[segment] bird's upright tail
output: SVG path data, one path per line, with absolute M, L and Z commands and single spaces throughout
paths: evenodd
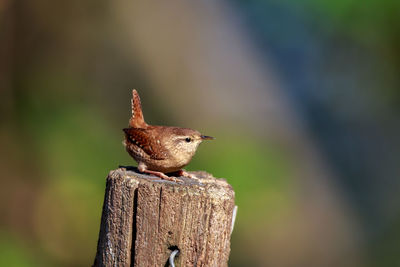
M 132 115 L 129 121 L 129 124 L 131 127 L 138 128 L 146 127 L 147 125 L 144 119 L 141 105 L 141 101 L 139 95 L 135 89 L 133 89 L 132 92 L 131 106 L 132 108 Z

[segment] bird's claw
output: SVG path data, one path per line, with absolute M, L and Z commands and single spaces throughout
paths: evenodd
M 171 177 L 164 174 L 166 176 L 161 177 L 162 179 L 175 182 L 178 183 L 182 183 L 184 182 L 176 177 Z
M 198 180 L 200 179 L 195 176 L 195 175 L 188 172 L 182 169 L 180 170 L 179 170 L 177 175 L 180 177 L 182 176 L 185 177 L 197 180 Z

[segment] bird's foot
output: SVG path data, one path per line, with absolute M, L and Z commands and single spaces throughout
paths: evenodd
M 197 180 L 199 180 L 199 178 L 198 178 L 193 174 L 189 173 L 183 169 L 182 169 L 178 171 L 177 170 L 177 174 L 180 178 L 181 176 Z
M 155 171 L 153 171 L 145 169 L 146 170 L 141 170 L 141 172 L 151 174 L 161 178 L 162 179 L 175 182 L 183 182 L 175 177 L 171 177 L 161 172 Z

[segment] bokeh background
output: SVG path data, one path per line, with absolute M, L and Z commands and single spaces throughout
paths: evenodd
M 107 173 L 121 165 L 135 165 L 120 143 L 130 115 L 131 88 L 137 88 L 141 96 L 146 120 L 150 123 L 195 128 L 218 139 L 201 145 L 188 170 L 205 170 L 217 177 L 224 177 L 234 186 L 239 211 L 232 239 L 230 266 L 308 266 L 400 266 L 400 123 L 400 2 L 395 0 L 369 1 L 342 0 L 330 1 L 307 0 L 161 1 L 117 1 L 89 0 L 51 1 L 47 0 L 27 1 L 1 0 L 0 5 L 0 261 L 0 266 L 89 266 L 94 259 Z

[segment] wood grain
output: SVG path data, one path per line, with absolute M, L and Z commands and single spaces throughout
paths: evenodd
M 168 266 L 167 261 L 172 250 L 177 248 L 181 251 L 175 261 L 177 266 L 227 266 L 230 249 L 230 238 L 234 205 L 234 192 L 231 186 L 223 179 L 217 179 L 204 172 L 192 172 L 199 180 L 181 177 L 182 183 L 168 181 L 152 176 L 140 174 L 134 169 L 120 168 L 110 172 L 108 177 L 99 237 L 97 253 L 94 266 Z

